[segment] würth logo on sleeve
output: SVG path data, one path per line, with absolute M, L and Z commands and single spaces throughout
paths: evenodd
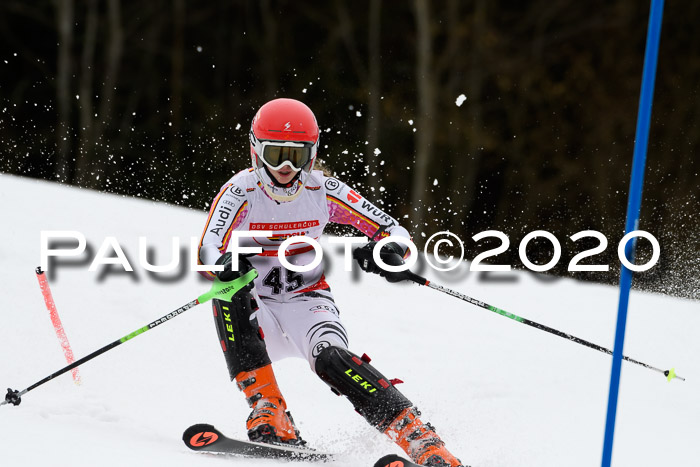
M 347 197 L 348 201 L 352 202 L 350 203 L 355 203 L 359 202 L 362 198 L 362 197 L 352 189 L 348 192 Z

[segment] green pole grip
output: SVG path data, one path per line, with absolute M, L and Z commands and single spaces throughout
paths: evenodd
M 226 301 L 231 301 L 231 298 L 239 291 L 254 280 L 258 275 L 257 270 L 252 269 L 244 275 L 232 281 L 223 282 L 216 278 L 209 291 L 199 296 L 197 300 L 200 304 L 204 303 L 212 299 L 217 298 Z

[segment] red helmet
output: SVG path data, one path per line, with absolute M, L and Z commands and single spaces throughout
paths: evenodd
M 286 162 L 295 170 L 311 170 L 318 148 L 318 140 L 319 132 L 314 113 L 302 102 L 292 99 L 275 99 L 262 106 L 253 119 L 250 129 L 250 146 L 251 156 L 254 168 L 262 168 L 264 164 L 274 169 L 282 165 Z
M 314 164 L 317 152 L 319 139 L 319 129 L 313 112 L 303 103 L 294 99 L 280 98 L 264 104 L 258 111 L 252 121 L 250 133 L 251 155 L 252 165 L 268 194 L 277 201 L 289 201 L 300 194 Z M 299 174 L 288 186 L 281 187 L 265 168 L 265 166 L 275 170 L 287 165 Z

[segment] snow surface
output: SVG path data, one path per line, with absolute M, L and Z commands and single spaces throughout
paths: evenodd
M 355 353 L 369 353 L 380 372 L 406 381 L 400 388 L 423 412 L 457 456 L 472 466 L 591 466 L 600 464 L 611 357 L 416 285 L 392 285 L 375 276 L 360 276 L 356 282 L 342 268 L 342 258 L 334 255 L 329 278 Z M 231 436 L 244 437 L 248 406 L 229 379 L 208 304 L 200 306 L 80 367 L 83 384 L 77 387 L 68 373 L 26 394 L 20 407 L 0 406 L 0 466 L 81 466 L 166 465 L 171 466 L 280 465 L 276 462 L 203 455 L 189 451 L 181 441 L 182 431 L 192 423 L 209 422 Z M 146 236 L 156 248 L 158 265 L 170 259 L 170 236 L 198 236 L 207 216 L 203 212 L 0 174 L 0 208 L 4 225 L 0 232 L 0 387 L 22 389 L 66 365 L 33 273 L 39 262 L 40 230 L 79 230 L 96 250 L 106 236 L 116 236 L 135 268 L 135 273 L 107 276 L 101 281 L 85 264 L 57 269 L 51 285 L 56 304 L 77 359 L 194 299 L 209 287 L 193 272 L 177 282 L 161 283 L 146 275 L 138 263 L 138 236 Z M 700 462 L 699 334 L 700 316 L 698 302 L 642 293 L 632 293 L 625 354 L 661 368 L 674 366 L 688 381 L 667 383 L 662 375 L 624 362 L 613 463 L 617 466 L 694 466 Z M 425 271 L 429 278 L 506 310 L 606 346 L 612 346 L 618 291 L 612 287 L 561 280 L 548 282 L 530 273 L 502 273 L 500 282 L 484 282 L 474 273 L 448 275 Z M 341 467 L 371 466 L 378 457 L 399 449 L 365 423 L 347 401 L 331 393 L 302 360 L 288 359 L 275 364 L 277 377 L 304 438 L 315 448 L 339 453 L 329 465 Z

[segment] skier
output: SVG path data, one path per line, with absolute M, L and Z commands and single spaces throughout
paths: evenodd
M 446 448 L 432 426 L 421 421 L 419 411 L 394 385 L 371 365 L 366 355 L 359 357 L 348 350 L 348 338 L 329 286 L 324 277 L 322 263 L 310 271 L 301 273 L 285 269 L 278 259 L 278 246 L 288 237 L 304 235 L 318 240 L 328 222 L 352 225 L 370 238 L 370 242 L 354 251 L 353 255 L 363 270 L 381 275 L 392 282 L 406 279 L 402 274 L 382 270 L 373 259 L 372 250 L 377 241 L 387 236 L 410 238 L 409 233 L 392 218 L 342 182 L 313 169 L 319 142 L 319 130 L 314 114 L 304 103 L 291 99 L 275 99 L 262 106 L 253 119 L 250 133 L 251 167 L 236 174 L 222 187 L 212 204 L 199 247 L 199 263 L 224 265 L 224 271 L 202 273 L 212 280 L 216 276 L 222 281 L 234 280 L 253 268 L 259 271 L 254 283 L 241 290 L 228 302 L 213 299 L 213 311 L 220 341 L 231 378 L 245 395 L 252 411 L 247 420 L 247 432 L 251 441 L 304 445 L 275 378 L 271 362 L 291 356 L 307 359 L 312 369 L 336 394 L 346 396 L 357 411 L 373 426 L 397 443 L 416 463 L 426 466 L 454 467 L 462 464 Z M 237 268 L 233 266 L 231 253 L 225 253 L 233 231 L 272 231 L 272 237 L 240 237 L 239 246 L 261 246 L 264 252 L 246 259 L 241 255 Z M 284 255 L 291 264 L 308 265 L 316 254 L 310 245 L 299 243 L 288 248 Z M 382 248 L 380 256 L 389 265 L 402 265 L 406 247 L 392 241 Z

